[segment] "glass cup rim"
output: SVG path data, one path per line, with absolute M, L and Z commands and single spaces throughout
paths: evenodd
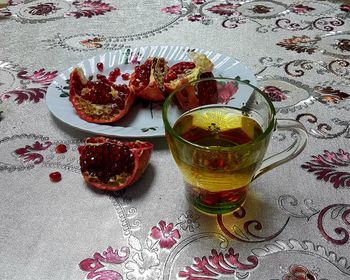
M 276 111 L 274 106 L 271 101 L 264 92 L 255 86 L 246 81 L 237 78 L 219 77 L 215 77 L 204 78 L 195 80 L 187 83 L 177 89 L 168 96 L 165 100 L 162 107 L 162 116 L 165 130 L 173 136 L 179 141 L 184 143 L 195 147 L 199 149 L 210 151 L 232 151 L 255 145 L 267 137 L 270 133 L 275 127 L 276 123 Z M 211 80 L 218 80 L 235 81 L 242 84 L 246 85 L 252 88 L 258 92 L 267 102 L 271 111 L 272 115 L 267 128 L 255 139 L 251 142 L 232 147 L 204 146 L 196 144 L 181 137 L 173 128 L 168 121 L 167 114 L 170 103 L 174 96 L 188 85 L 198 83 L 202 81 L 209 81 Z

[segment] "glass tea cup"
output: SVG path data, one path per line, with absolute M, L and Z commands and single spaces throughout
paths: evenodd
M 206 213 L 217 214 L 229 213 L 240 207 L 244 203 L 250 183 L 265 172 L 294 158 L 304 149 L 307 139 L 307 134 L 303 125 L 295 120 L 285 119 L 277 119 L 275 109 L 269 98 L 260 90 L 247 82 L 237 79 L 213 77 L 201 79 L 185 85 L 168 96 L 163 105 L 162 114 L 168 146 L 177 165 L 184 178 L 187 198 L 197 209 Z M 292 131 L 294 142 L 287 148 L 267 158 L 265 156 L 272 134 L 275 129 Z

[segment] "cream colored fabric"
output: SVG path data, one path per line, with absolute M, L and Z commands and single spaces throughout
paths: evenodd
M 36 1 L 14 1 L 0 12 L 0 96 L 4 110 L 0 117 L 0 280 L 35 279 L 95 279 L 111 270 L 109 279 L 187 279 L 184 275 L 209 279 L 297 279 L 296 271 L 312 279 L 330 279 L 345 280 L 350 278 L 349 201 L 349 152 L 350 64 L 349 34 L 350 26 L 348 1 L 221 1 L 191 0 L 66 1 L 62 0 Z M 155 145 L 149 166 L 140 181 L 123 191 L 110 193 L 93 190 L 85 184 L 79 170 L 78 142 L 90 134 L 68 126 L 51 115 L 45 103 L 45 92 L 53 77 L 95 55 L 127 47 L 138 47 L 146 45 L 177 45 L 202 48 L 234 57 L 256 74 L 258 86 L 263 89 L 273 85 L 281 101 L 274 100 L 278 118 L 298 119 L 307 127 L 309 138 L 305 151 L 295 159 L 265 174 L 252 183 L 244 212 L 222 216 L 207 216 L 198 212 L 189 205 L 184 196 L 184 184 L 169 151 L 164 137 L 145 139 Z M 271 141 L 269 154 L 278 151 L 294 140 L 290 133 L 276 131 Z M 58 171 L 63 175 L 60 183 L 51 183 L 49 173 Z M 63 142 L 69 150 L 64 154 L 57 154 L 54 147 Z M 106 249 L 110 246 L 127 259 L 117 258 Z

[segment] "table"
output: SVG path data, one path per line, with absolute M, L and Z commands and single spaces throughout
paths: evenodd
M 350 168 L 350 90 L 350 5 L 348 1 L 289 1 L 283 0 L 263 1 L 154 0 L 144 1 L 80 0 L 76 1 L 12 0 L 7 7 L 0 9 L 0 95 L 1 99 L 0 144 L 0 218 L 0 279 L 271 279 L 275 280 L 308 279 L 350 279 Z M 178 45 L 198 47 L 232 56 L 252 69 L 257 79 L 258 86 L 268 94 L 278 111 L 278 117 L 299 120 L 308 130 L 308 143 L 304 151 L 295 159 L 267 173 L 252 183 L 249 196 L 242 210 L 229 215 L 205 216 L 190 207 L 183 196 L 183 184 L 163 137 L 146 139 L 155 145 L 147 171 L 136 184 L 119 192 L 99 192 L 87 187 L 80 173 L 77 146 L 89 134 L 65 125 L 50 114 L 45 102 L 46 89 L 60 72 L 85 59 L 107 51 L 147 45 Z M 271 151 L 280 149 L 293 138 L 286 133 L 276 133 L 271 142 Z M 57 170 L 63 175 L 59 183 L 50 182 L 48 174 Z M 67 153 L 55 154 L 55 145 L 64 143 L 68 149 Z

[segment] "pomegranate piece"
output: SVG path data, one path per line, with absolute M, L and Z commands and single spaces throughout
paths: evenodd
M 61 173 L 59 172 L 53 172 L 49 174 L 50 180 L 53 182 L 57 182 L 61 181 L 62 177 L 61 178 Z
M 111 123 L 115 122 L 126 115 L 134 101 L 136 95 L 131 91 L 130 91 L 127 85 L 118 85 L 113 83 L 105 76 L 101 74 L 96 74 L 96 80 L 87 80 L 81 68 L 74 68 L 70 75 L 70 86 L 69 99 L 73 105 L 79 117 L 89 122 L 96 123 Z
M 103 72 L 104 68 L 104 67 L 103 63 L 99 62 L 101 63 L 97 63 L 97 67 L 98 71 Z
M 193 82 L 201 78 L 213 77 L 212 71 L 214 66 L 212 62 L 203 54 L 194 52 L 190 52 L 188 55 L 193 60 L 189 62 L 185 62 L 185 61 L 177 63 L 169 68 L 168 72 L 164 79 L 164 86 L 167 94 L 169 94 L 189 83 Z M 216 88 L 216 83 L 207 83 L 201 82 L 196 89 L 194 86 L 188 86 L 176 95 L 179 107 L 185 111 L 201 105 L 216 103 L 218 99 L 218 94 Z
M 81 171 L 85 181 L 92 187 L 103 190 L 109 190 L 113 191 L 122 189 L 136 182 L 144 172 L 148 164 L 153 147 L 152 143 L 140 141 L 130 142 L 124 142 L 104 137 L 91 137 L 85 139 L 84 144 L 78 148 L 80 155 L 80 163 Z
M 129 86 L 135 93 L 137 97 L 147 100 L 156 102 L 165 100 L 164 78 L 167 72 L 168 68 L 167 63 L 165 59 L 161 57 L 149 57 L 143 64 L 136 66 L 133 72 L 130 77 Z
M 214 80 L 209 80 L 207 81 L 202 81 L 197 84 L 197 96 L 199 104 L 199 106 L 217 103 L 218 101 L 218 95 L 217 82 Z M 200 74 L 200 78 L 209 78 L 213 77 L 213 76 L 212 72 L 208 72 Z
M 60 144 L 55 147 L 55 152 L 59 154 L 64 153 L 68 152 L 67 151 L 67 149 L 66 145 L 62 144 Z

